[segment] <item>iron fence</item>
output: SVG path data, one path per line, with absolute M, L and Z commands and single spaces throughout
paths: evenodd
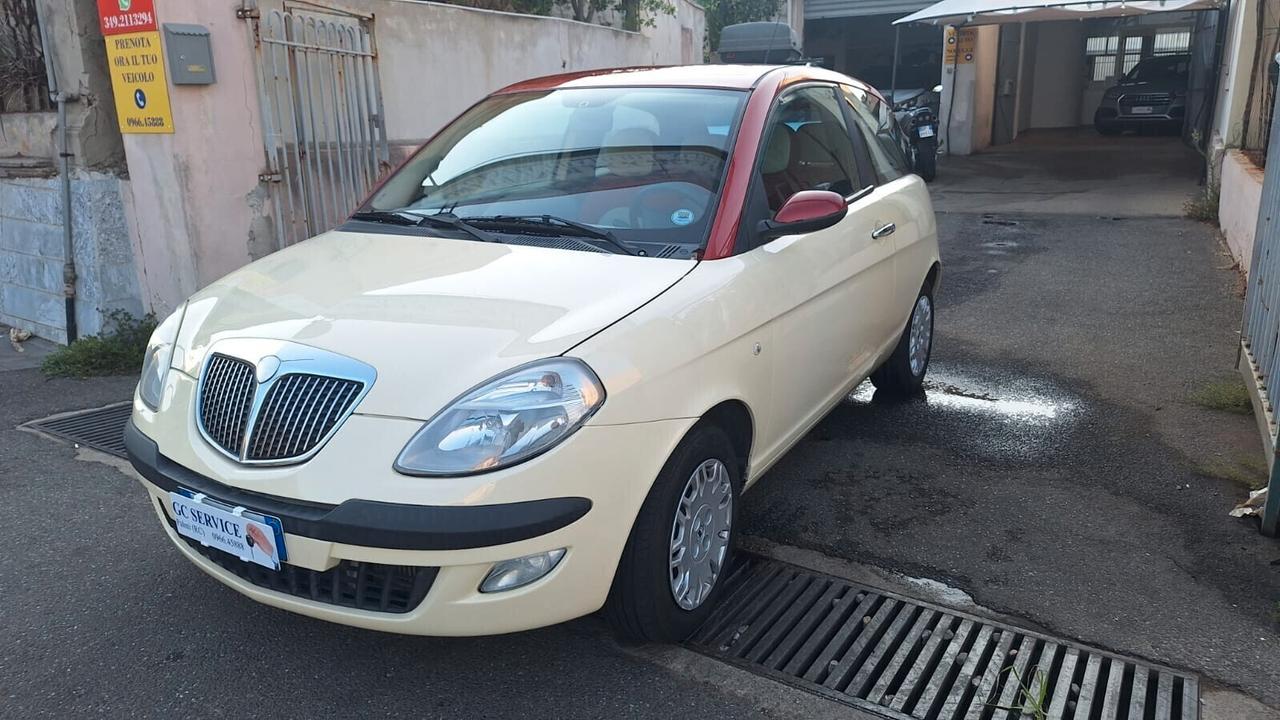
M 1267 152 L 1270 171 L 1265 173 L 1252 257 L 1250 261 L 1242 330 L 1240 367 L 1251 391 L 1270 465 L 1267 501 L 1263 509 L 1262 532 L 1274 536 L 1280 523 L 1280 464 L 1277 460 L 1277 429 L 1273 392 L 1280 379 L 1280 171 L 1280 143 L 1269 146 Z M 1273 135 L 1280 118 L 1272 107 L 1270 131 Z M 1273 97 L 1273 104 L 1280 100 Z
M 36 10 L 33 0 L 0 0 L 0 112 L 26 112 L 47 111 L 52 109 Z
M 370 18 L 310 6 L 266 11 L 256 22 L 261 107 L 268 169 L 263 179 L 272 184 L 278 245 L 285 246 L 330 229 L 342 221 L 389 168 L 389 154 Z

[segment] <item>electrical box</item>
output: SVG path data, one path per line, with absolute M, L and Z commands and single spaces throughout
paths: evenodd
M 203 26 L 191 24 L 165 23 L 163 26 L 170 77 L 174 85 L 206 85 L 215 83 L 215 74 L 212 56 L 209 30 Z

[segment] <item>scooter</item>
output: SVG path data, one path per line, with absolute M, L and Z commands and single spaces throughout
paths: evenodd
M 937 85 L 930 94 L 923 92 L 895 105 L 895 115 L 905 141 L 904 148 L 914 172 L 928 182 L 933 181 L 937 175 L 938 131 L 938 116 L 925 96 L 932 94 L 936 98 L 942 87 Z

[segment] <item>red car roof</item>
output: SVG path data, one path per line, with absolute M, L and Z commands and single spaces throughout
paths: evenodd
M 657 67 L 637 67 L 583 71 L 554 75 L 522 81 L 498 90 L 495 94 L 549 90 L 561 88 L 602 87 L 692 87 L 738 89 L 742 90 L 751 89 L 767 74 L 777 71 L 786 74 L 783 85 L 807 79 L 816 79 L 848 83 L 850 78 L 819 67 L 803 66 L 705 64 L 700 65 Z

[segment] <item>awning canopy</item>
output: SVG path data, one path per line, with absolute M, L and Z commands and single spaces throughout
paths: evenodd
M 918 22 L 939 25 L 982 25 L 1137 15 L 1162 12 L 1207 10 L 1219 8 L 1220 0 L 1096 0 L 1090 1 L 1068 0 L 944 0 L 894 21 L 894 24 Z

